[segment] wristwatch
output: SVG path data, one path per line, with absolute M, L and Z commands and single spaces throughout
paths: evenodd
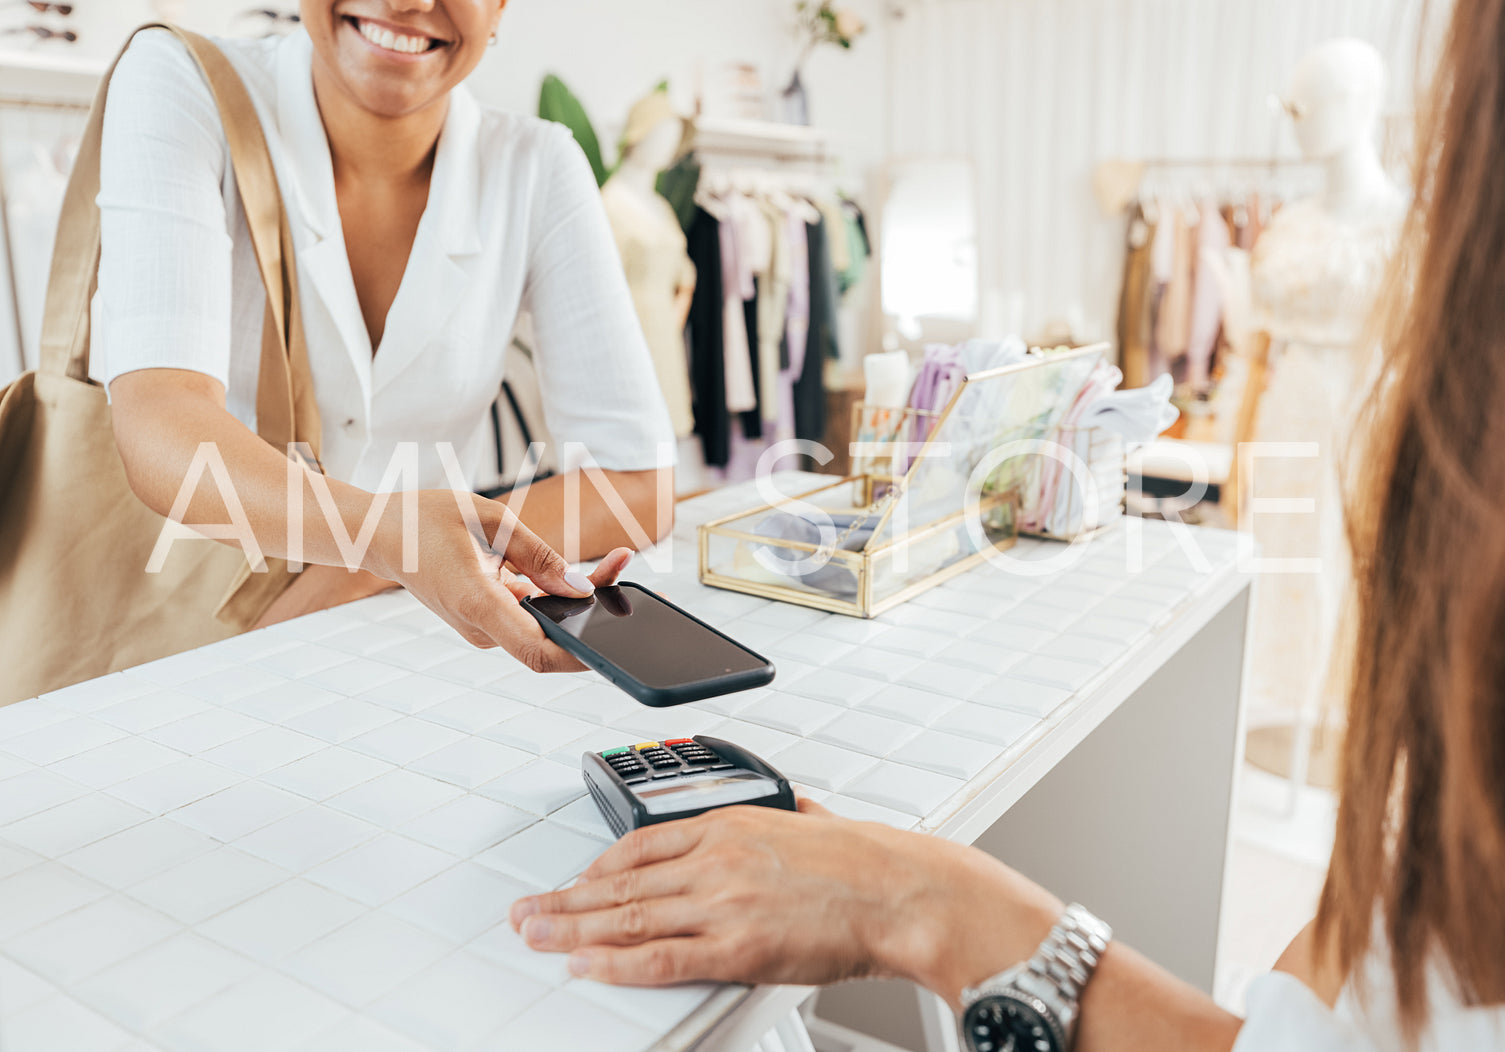
M 1081 995 L 1112 938 L 1111 928 L 1077 903 L 1070 906 L 1031 959 L 962 992 L 962 1034 L 970 1052 L 1069 1052 L 1073 1045 Z

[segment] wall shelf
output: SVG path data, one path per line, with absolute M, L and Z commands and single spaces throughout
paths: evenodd
M 694 144 L 698 155 L 720 159 L 747 157 L 785 161 L 823 161 L 831 156 L 830 139 L 828 133 L 821 129 L 767 121 L 745 120 L 705 120 L 697 121 Z
M 60 103 L 89 105 L 108 66 L 104 62 L 67 55 L 36 52 L 0 51 L 0 97 L 6 104 L 27 103 Z

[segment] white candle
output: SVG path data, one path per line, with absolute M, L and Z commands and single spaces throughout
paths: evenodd
M 863 361 L 866 386 L 864 401 L 868 406 L 878 408 L 903 408 L 907 403 L 912 382 L 907 351 L 898 350 L 889 352 L 877 352 L 867 355 Z

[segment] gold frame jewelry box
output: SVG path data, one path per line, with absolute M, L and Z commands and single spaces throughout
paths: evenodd
M 1019 534 L 1021 486 L 1028 482 L 1030 451 L 1058 427 L 1071 399 L 1109 347 L 1102 345 L 1030 353 L 1027 361 L 965 377 L 941 411 L 855 406 L 853 412 L 853 474 L 797 495 L 774 494 L 766 504 L 703 524 L 699 530 L 699 580 L 707 585 L 860 618 L 873 618 L 1013 547 Z M 1022 439 L 1024 452 L 1009 451 Z
M 703 584 L 855 617 L 872 618 L 979 564 L 990 550 L 1004 551 L 1016 541 L 1017 500 L 1012 492 L 982 496 L 973 510 L 965 507 L 921 526 L 897 532 L 890 530 L 897 500 L 863 500 L 876 490 L 898 493 L 892 479 L 871 475 L 857 475 L 835 480 L 828 485 L 701 525 L 699 532 L 699 577 Z M 829 515 L 834 524 L 818 542 L 756 532 L 767 516 L 795 506 L 820 509 Z M 866 543 L 854 551 L 841 546 L 843 535 L 852 532 L 844 519 L 859 520 L 865 514 L 879 517 Z M 986 545 L 968 550 L 969 512 L 978 515 Z M 813 572 L 796 575 L 803 563 L 813 564 Z

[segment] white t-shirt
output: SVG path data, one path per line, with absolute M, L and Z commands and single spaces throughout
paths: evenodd
M 1428 1019 L 1414 1051 L 1405 1044 L 1398 1020 L 1394 983 L 1386 952 L 1371 953 L 1358 981 L 1346 985 L 1334 1008 L 1329 1009 L 1303 982 L 1285 973 L 1273 972 L 1255 981 L 1248 991 L 1246 1020 L 1232 1052 L 1469 1052 L 1505 1049 L 1505 1006 L 1471 1008 L 1463 1006 L 1449 982 L 1434 969 L 1428 977 Z
M 261 41 L 217 40 L 247 85 L 266 134 L 296 247 L 304 325 L 323 428 L 323 463 L 328 474 L 367 489 L 448 486 L 436 443 L 451 443 L 469 482 L 474 480 L 487 444 L 488 412 L 502 381 L 504 353 L 520 311 L 531 314 L 545 420 L 565 471 L 590 458 L 607 470 L 644 470 L 672 464 L 674 436 L 592 173 L 567 128 L 541 120 L 483 109 L 463 86 L 453 91 L 434 166 L 429 200 L 374 359 L 348 264 L 328 145 L 312 87 L 310 38 L 301 30 L 285 38 Z M 105 384 L 128 371 L 159 367 L 199 371 L 225 384 L 229 411 L 253 430 L 265 299 L 218 114 L 206 84 L 182 44 L 162 31 L 139 34 L 119 65 L 107 101 L 101 172 L 102 254 L 91 372 Z M 418 444 L 417 476 L 382 483 L 400 443 Z

